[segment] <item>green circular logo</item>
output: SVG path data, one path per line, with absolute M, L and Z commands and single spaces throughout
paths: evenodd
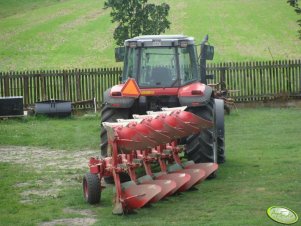
M 288 224 L 287 225 L 296 223 L 298 220 L 298 215 L 292 210 L 286 207 L 280 206 L 273 206 L 267 209 L 267 215 L 273 220 L 279 223 L 286 224 Z

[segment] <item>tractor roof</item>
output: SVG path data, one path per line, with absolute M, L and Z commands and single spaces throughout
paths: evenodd
M 143 35 L 145 36 L 140 36 L 125 40 L 125 46 L 130 46 L 130 44 L 136 44 L 135 47 L 142 47 L 165 46 L 178 46 L 183 41 L 187 43 L 186 45 L 194 45 L 194 38 L 185 36 L 183 35 Z

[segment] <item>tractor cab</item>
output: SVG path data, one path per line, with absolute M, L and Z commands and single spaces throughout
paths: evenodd
M 140 36 L 135 38 L 129 39 L 125 41 L 125 47 L 120 47 L 115 50 L 115 56 L 117 61 L 124 61 L 124 68 L 122 76 L 122 82 L 125 82 L 129 78 L 134 78 L 140 88 L 155 88 L 182 87 L 189 83 L 196 81 L 201 80 L 202 76 L 198 65 L 198 59 L 196 47 L 193 38 L 180 35 L 154 35 L 152 36 Z M 209 46 L 207 49 L 211 51 L 210 53 L 202 54 L 201 56 L 213 59 L 213 47 Z M 204 42 L 202 46 L 206 46 Z

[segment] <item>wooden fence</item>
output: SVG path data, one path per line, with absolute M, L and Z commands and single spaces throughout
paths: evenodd
M 99 108 L 102 102 L 104 90 L 113 85 L 118 84 L 120 76 L 122 72 L 121 68 L 99 68 L 97 69 L 87 69 L 40 71 L 8 72 L 0 72 L 0 96 L 24 96 L 24 106 L 29 106 L 39 101 L 51 99 L 70 100 L 73 102 L 83 103 L 77 107 L 88 107 L 93 104 L 83 105 L 88 100 L 92 100 L 95 96 Z M 218 83 L 225 80 L 221 85 L 232 91 L 229 95 L 237 101 L 242 102 L 265 100 L 273 99 L 281 96 L 294 97 L 301 97 L 301 60 L 288 60 L 286 61 L 248 62 L 218 63 L 207 64 L 207 74 L 212 74 L 216 77 L 209 83 Z
M 92 101 L 95 96 L 99 108 L 103 98 L 103 92 L 109 87 L 113 86 L 119 82 L 119 77 L 122 72 L 121 68 L 98 68 L 96 69 L 82 69 L 68 70 L 38 71 L 14 72 L 0 73 L 0 96 L 23 96 L 24 100 L 24 105 L 27 106 L 34 104 L 35 102 L 52 99 L 70 100 L 74 103 L 83 103 L 76 106 L 82 108 L 94 105 Z
M 241 62 L 213 64 L 209 64 L 207 68 L 207 74 L 215 74 L 215 79 L 211 82 L 216 83 L 224 79 L 226 88 L 230 90 L 229 95 L 238 102 L 244 102 L 266 100 L 285 97 L 301 97 L 301 60 L 287 60 L 283 61 L 275 61 L 253 62 Z

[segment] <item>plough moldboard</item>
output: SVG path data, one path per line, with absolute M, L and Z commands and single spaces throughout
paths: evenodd
M 195 163 L 191 161 L 182 162 L 179 156 L 180 152 L 185 151 L 185 146 L 178 145 L 177 141 L 192 134 L 199 133 L 202 129 L 212 127 L 212 122 L 201 118 L 189 112 L 185 111 L 185 107 L 180 107 L 176 108 L 164 108 L 158 112 L 147 112 L 147 115 L 133 115 L 133 119 L 121 119 L 114 123 L 102 122 L 107 131 L 109 147 L 111 148 L 111 156 L 104 158 L 91 158 L 89 162 L 90 172 L 86 174 L 83 180 L 84 198 L 91 204 L 99 203 L 102 188 L 101 183 L 101 179 L 105 176 L 110 176 L 114 178 L 116 192 L 115 194 L 113 214 L 123 214 L 144 206 L 149 203 L 154 203 L 165 197 L 169 196 L 177 192 L 182 192 L 191 188 L 201 182 L 218 169 L 217 163 Z M 146 175 L 137 179 L 135 170 L 140 167 L 144 167 Z M 127 182 L 121 183 L 120 177 L 120 173 L 127 173 L 131 180 Z M 154 173 L 151 167 L 152 163 L 158 163 L 162 171 Z

